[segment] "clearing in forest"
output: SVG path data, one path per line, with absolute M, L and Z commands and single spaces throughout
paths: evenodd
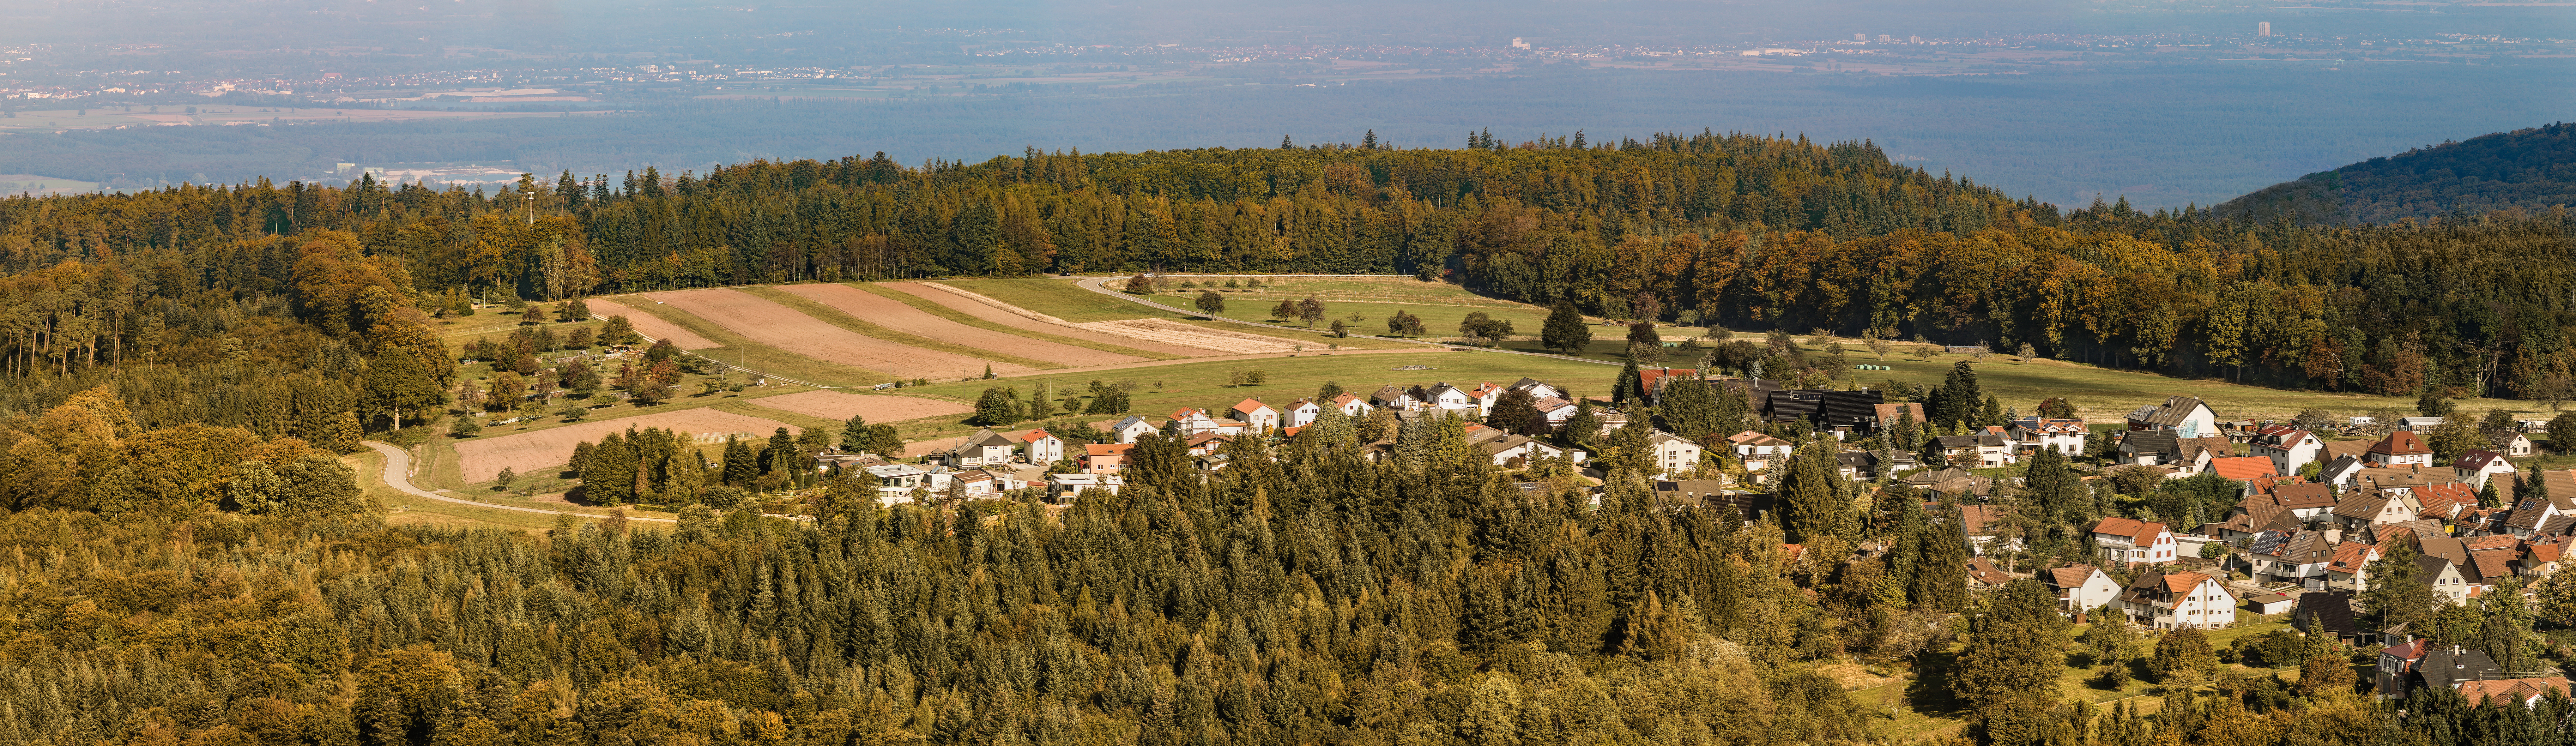
M 1161 343 L 1141 338 L 1079 327 L 1058 318 L 1016 306 L 986 295 L 940 283 L 928 282 L 890 282 L 881 286 L 929 300 L 983 320 L 1029 331 L 1133 348 L 1145 351 L 1196 357 L 1218 354 L 1214 349 Z
M 817 390 L 749 400 L 749 404 L 843 423 L 853 415 L 864 416 L 872 425 L 974 411 L 971 405 L 951 400 L 897 395 L 859 394 L 834 391 Z
M 720 345 L 680 326 L 649 313 L 644 313 L 616 302 L 600 299 L 589 299 L 584 302 L 593 314 L 604 317 L 625 316 L 637 333 L 656 340 L 668 340 L 675 346 L 684 350 L 716 348 Z
M 1008 355 L 1075 366 L 1093 366 L 1140 362 L 1143 358 L 1046 341 L 967 325 L 933 315 L 899 301 L 845 285 L 832 284 L 778 286 L 777 290 L 806 298 L 891 330 Z
M 765 438 L 784 423 L 705 408 L 698 408 L 613 419 L 581 422 L 532 432 L 504 436 L 468 439 L 452 443 L 460 458 L 464 482 L 471 484 L 493 480 L 505 466 L 521 474 L 567 464 L 577 442 L 598 440 L 611 433 L 650 427 L 684 431 L 701 438 L 718 438 L 730 432 Z
M 901 377 L 946 380 L 980 376 L 989 364 L 994 373 L 1024 371 L 1031 368 L 895 343 L 863 336 L 757 296 L 729 288 L 647 294 L 643 296 L 711 322 L 756 343 L 816 359 L 880 371 Z

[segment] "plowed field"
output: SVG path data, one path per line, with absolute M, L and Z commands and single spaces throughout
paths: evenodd
M 1079 366 L 1113 365 L 1140 361 L 1144 358 L 1063 344 L 965 325 L 933 315 L 893 299 L 848 286 L 836 284 L 779 286 L 778 290 L 804 297 L 885 328 L 951 343 L 1020 357 Z
M 1077 325 L 1083 328 L 1141 337 L 1163 342 L 1203 347 L 1232 354 L 1282 353 L 1295 351 L 1299 343 L 1280 338 L 1233 332 L 1190 325 L 1166 319 L 1142 318 L 1116 321 L 1087 322 Z
M 937 283 L 919 282 L 896 282 L 881 286 L 924 298 L 983 320 L 1031 331 L 1161 353 L 1190 356 L 1207 356 L 1221 353 L 1212 349 L 1169 343 L 1074 326 L 1059 319 L 1012 306 L 997 299 Z
M 643 313 L 615 302 L 599 299 L 590 299 L 585 303 L 594 314 L 605 317 L 622 316 L 626 317 L 638 333 L 656 340 L 669 339 L 673 345 L 685 350 L 715 348 L 719 345 L 675 324 L 647 313 Z
M 961 402 L 912 396 L 858 394 L 835 391 L 817 390 L 750 400 L 749 404 L 841 422 L 855 415 L 864 416 L 869 423 L 888 423 L 934 416 L 957 414 L 973 411 L 973 406 Z
M 748 433 L 765 438 L 784 423 L 704 408 L 700 408 L 613 419 L 582 422 L 539 431 L 459 441 L 454 444 L 465 479 L 471 484 L 492 480 L 505 466 L 521 473 L 567 464 L 576 442 L 596 442 L 608 434 L 634 428 L 658 427 L 668 430 L 681 430 L 697 436 L 720 436 L 726 433 Z
M 876 370 L 903 377 L 948 380 L 981 375 L 988 363 L 995 372 L 1031 370 L 1024 366 L 989 361 L 870 338 L 811 317 L 771 301 L 729 288 L 653 293 L 644 296 L 710 321 L 757 343 L 815 359 Z

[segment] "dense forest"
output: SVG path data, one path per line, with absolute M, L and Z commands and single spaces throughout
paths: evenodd
M 2219 215 L 2330 224 L 2387 223 L 2409 218 L 2426 219 L 2459 213 L 2474 215 L 2492 211 L 2539 212 L 2576 202 L 2576 128 L 2563 122 L 2453 141 L 2309 175 L 2242 196 L 2212 208 Z
M 1461 149 L 1405 150 L 1374 143 L 1106 154 L 1042 153 L 908 169 L 884 157 L 746 164 L 708 171 L 530 178 L 490 193 L 416 184 L 180 186 L 132 194 L 0 199 L 0 260 L 11 329 L 0 345 L 11 372 L 117 370 L 137 357 L 194 366 L 222 356 L 219 339 L 280 345 L 277 353 L 308 359 L 377 353 L 370 328 L 405 304 L 435 313 L 462 295 L 554 300 L 592 293 L 803 280 L 1138 270 L 1419 274 L 1530 303 L 1572 302 L 1594 315 L 1992 345 L 2111 365 L 2280 386 L 2387 393 L 2544 398 L 2566 395 L 2576 267 L 2563 210 L 2370 226 L 2303 226 L 2097 204 L 2068 213 L 1961 179 L 1896 165 L 1871 144 L 1706 133 L 1599 144 L 1574 135 L 1512 144 L 1472 131 Z M 275 326 L 279 341 L 232 330 L 253 317 L 310 323 Z M 392 424 L 394 404 L 367 418 Z

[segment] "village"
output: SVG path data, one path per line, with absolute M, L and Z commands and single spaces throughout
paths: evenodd
M 1185 447 L 1190 467 L 1210 476 L 1229 467 L 1230 443 L 1250 439 L 1277 448 L 1314 435 L 1319 420 L 1388 425 L 1359 428 L 1358 455 L 1373 462 L 1394 457 L 1401 422 L 1456 420 L 1473 452 L 1534 490 L 1574 482 L 1598 505 L 1607 465 L 1597 458 L 1621 429 L 1642 428 L 1644 475 L 1663 509 L 1727 506 L 1747 522 L 1775 520 L 1777 475 L 1803 442 L 1829 445 L 1838 476 L 1859 492 L 1916 494 L 1934 521 L 1958 520 L 1967 558 L 1962 576 L 1972 596 L 2030 579 L 2042 584 L 2071 619 L 2116 619 L 2145 630 L 2214 630 L 2271 617 L 2344 646 L 2380 648 L 2378 696 L 2399 697 L 2428 683 L 2477 694 L 2569 689 L 2563 671 L 2503 671 L 2480 650 L 2437 648 L 2405 624 L 2380 627 L 2362 597 L 2377 582 L 2419 583 L 2440 603 L 2467 606 L 2495 593 L 2519 593 L 2553 574 L 2576 532 L 2576 469 L 2522 470 L 2542 421 L 2511 421 L 2476 436 L 2478 447 L 2439 461 L 2428 442 L 2447 417 L 2405 417 L 2386 424 L 2358 415 L 2325 426 L 2224 419 L 2204 401 L 2180 396 L 2140 406 L 2112 424 L 2069 417 L 2017 416 L 1936 436 L 1922 401 L 1897 401 L 1885 390 L 1786 389 L 1773 380 L 1717 376 L 1699 379 L 1743 405 L 1756 427 L 1702 443 L 1649 425 L 1667 383 L 1701 376 L 1695 369 L 1649 368 L 1629 373 L 1632 396 L 1570 398 L 1564 388 L 1542 381 L 1394 384 L 1272 403 L 1260 399 L 1089 423 L 1080 435 L 1041 428 L 977 431 L 948 448 L 909 460 L 864 453 L 821 453 L 825 470 L 865 472 L 885 504 L 1038 496 L 1054 507 L 1125 488 L 1139 440 L 1156 437 Z M 2133 515 L 2104 515 L 2077 529 L 2079 550 L 2038 557 L 2032 550 L 2041 522 L 2020 517 L 2018 469 L 2047 451 L 2101 494 L 2145 492 L 2191 480 L 2220 486 L 2226 505 L 2163 516 L 2145 502 Z M 2413 558 L 2402 579 L 2373 577 L 2398 550 Z M 1792 543 L 1782 551 L 1807 563 L 1824 561 Z M 1855 558 L 1886 550 L 1864 543 Z M 1352 437 L 1348 423 L 1328 437 Z

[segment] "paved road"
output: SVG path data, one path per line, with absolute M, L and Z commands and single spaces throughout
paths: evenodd
M 410 456 L 405 449 L 382 442 L 361 441 L 367 446 L 385 456 L 384 481 L 391 487 L 411 495 L 428 499 L 480 508 L 546 514 L 572 515 L 585 518 L 601 519 L 606 517 L 596 514 L 492 504 L 448 496 L 415 487 L 408 479 L 410 471 Z M 677 523 L 671 519 L 637 517 L 629 515 L 626 520 L 650 522 Z
M 1077 286 L 1090 291 L 1189 316 L 1204 316 L 1215 320 L 1271 330 L 1272 325 L 1217 316 L 1198 311 L 1158 303 L 1139 296 L 1108 288 L 1104 284 L 1110 281 L 1124 281 L 1126 277 L 1081 278 L 1076 280 Z M 1440 342 L 1380 337 L 1367 337 L 1375 340 L 1399 342 L 1433 348 L 1452 350 L 1470 350 L 1550 358 L 1579 362 L 1616 366 L 1620 363 L 1545 353 L 1495 348 L 1468 348 Z M 1383 278 L 1391 275 L 1294 275 L 1299 278 Z M 1170 274 L 1177 277 L 1226 275 L 1192 275 Z

